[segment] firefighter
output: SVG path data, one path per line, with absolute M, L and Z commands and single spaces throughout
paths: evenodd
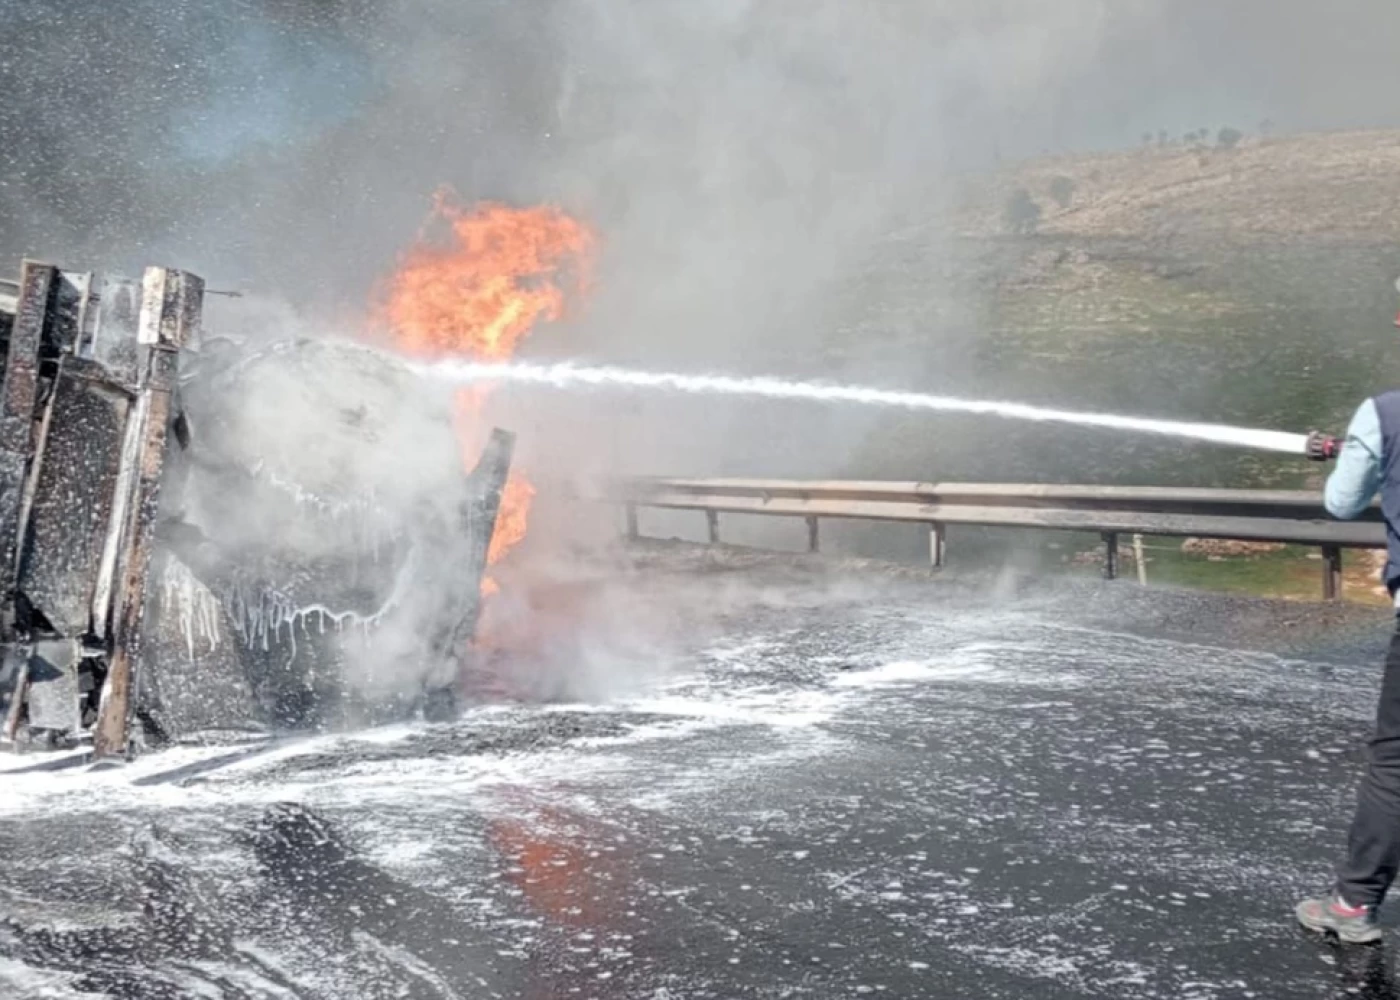
M 1382 934 L 1375 916 L 1400 867 L 1400 621 L 1387 653 L 1374 733 L 1368 743 L 1367 758 L 1345 852 L 1332 890 L 1324 895 L 1303 900 L 1296 908 L 1297 921 L 1310 930 L 1332 933 L 1345 943 L 1379 942 Z M 1393 390 L 1366 400 L 1358 408 L 1341 443 L 1316 433 L 1309 437 L 1308 456 L 1320 460 L 1336 458 L 1336 465 L 1325 485 L 1324 502 L 1329 513 L 1344 520 L 1361 516 L 1379 492 L 1389 545 L 1384 581 L 1400 613 L 1400 390 Z

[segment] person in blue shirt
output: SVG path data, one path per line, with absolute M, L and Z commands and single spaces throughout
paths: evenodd
M 1376 726 L 1368 745 L 1367 761 L 1343 861 L 1339 865 L 1334 888 L 1327 894 L 1302 901 L 1295 910 L 1298 921 L 1311 930 L 1334 933 L 1345 943 L 1377 942 L 1382 936 L 1375 914 L 1400 869 L 1400 628 L 1391 637 L 1378 706 Z M 1400 391 L 1390 391 L 1367 400 L 1357 409 L 1339 449 L 1330 441 L 1314 434 L 1309 440 L 1309 455 L 1315 458 L 1337 457 L 1337 464 L 1325 484 L 1324 504 L 1331 515 L 1347 520 L 1362 515 L 1379 493 L 1389 552 L 1383 578 L 1394 602 L 1400 594 L 1400 423 Z

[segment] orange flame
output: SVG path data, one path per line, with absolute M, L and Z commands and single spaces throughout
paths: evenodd
M 401 348 L 428 356 L 467 355 L 480 360 L 507 360 L 538 319 L 557 320 L 563 315 L 567 288 L 586 291 L 593 241 L 591 231 L 553 206 L 519 209 L 487 202 L 470 209 L 460 206 L 446 190 L 437 193 L 429 223 L 446 223 L 450 236 L 444 244 L 433 245 L 424 237 L 403 258 L 391 281 L 382 311 Z
M 587 290 L 594 238 L 586 226 L 550 205 L 520 209 L 490 202 L 464 208 L 446 188 L 435 195 L 433 210 L 415 246 L 405 253 L 383 291 L 378 314 L 400 348 L 423 357 L 464 356 L 483 361 L 508 360 L 538 320 L 554 321 L 562 317 L 569 291 L 579 295 Z M 524 476 L 513 471 L 504 489 L 498 519 L 487 559 L 493 566 L 525 537 L 534 488 Z M 483 386 L 458 390 L 454 422 L 468 468 L 478 460 L 484 439 L 481 415 L 488 393 Z M 487 578 L 482 589 L 488 596 L 498 588 Z M 432 229 L 444 230 L 434 241 Z

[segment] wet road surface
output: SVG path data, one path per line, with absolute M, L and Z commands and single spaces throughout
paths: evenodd
M 1324 884 L 1342 838 L 1390 621 L 1384 613 L 1141 590 L 1124 584 L 849 578 L 758 560 L 696 574 L 653 564 L 610 586 L 632 589 L 639 619 L 669 631 L 665 642 L 578 648 L 589 700 L 536 705 L 497 696 L 450 725 L 415 725 L 286 741 L 201 773 L 199 763 L 230 754 L 228 745 L 169 749 L 115 771 L 0 776 L 0 997 L 233 998 L 848 998 L 1247 998 L 1396 997 L 1388 948 L 1339 950 L 1291 927 L 1291 903 Z

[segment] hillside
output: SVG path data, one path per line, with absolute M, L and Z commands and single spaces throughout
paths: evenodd
M 1249 141 L 1232 150 L 1171 147 L 1033 161 L 967 181 L 954 216 L 908 222 L 872 252 L 863 267 L 833 287 L 818 348 L 765 363 L 766 369 L 1080 409 L 1221 422 L 1299 432 L 1319 427 L 1339 432 L 1361 398 L 1400 382 L 1400 335 L 1393 323 L 1400 300 L 1393 285 L 1400 270 L 1400 132 L 1365 132 Z M 736 473 L 982 480 L 1293 487 L 1316 485 L 1320 468 L 1299 458 L 1188 444 L 1166 439 L 981 419 L 890 412 L 834 415 L 811 423 L 829 438 L 826 450 L 793 446 L 789 465 L 731 463 Z M 1043 207 L 1035 231 L 1015 233 L 1006 225 L 1005 208 L 1022 187 Z M 1055 177 L 1069 177 L 1075 187 L 1064 209 L 1050 195 Z M 841 467 L 817 466 L 835 451 Z
M 1375 242 L 1400 241 L 1400 131 L 1369 131 L 1246 140 L 1232 150 L 1202 144 L 1155 146 L 1107 154 L 1037 160 L 970 183 L 956 221 L 957 230 L 966 236 L 983 237 L 1008 232 L 1007 208 L 1018 189 L 1026 191 L 1043 212 L 1036 231 L 1046 236 L 1145 239 L 1195 235 L 1241 239 L 1300 239 Z

